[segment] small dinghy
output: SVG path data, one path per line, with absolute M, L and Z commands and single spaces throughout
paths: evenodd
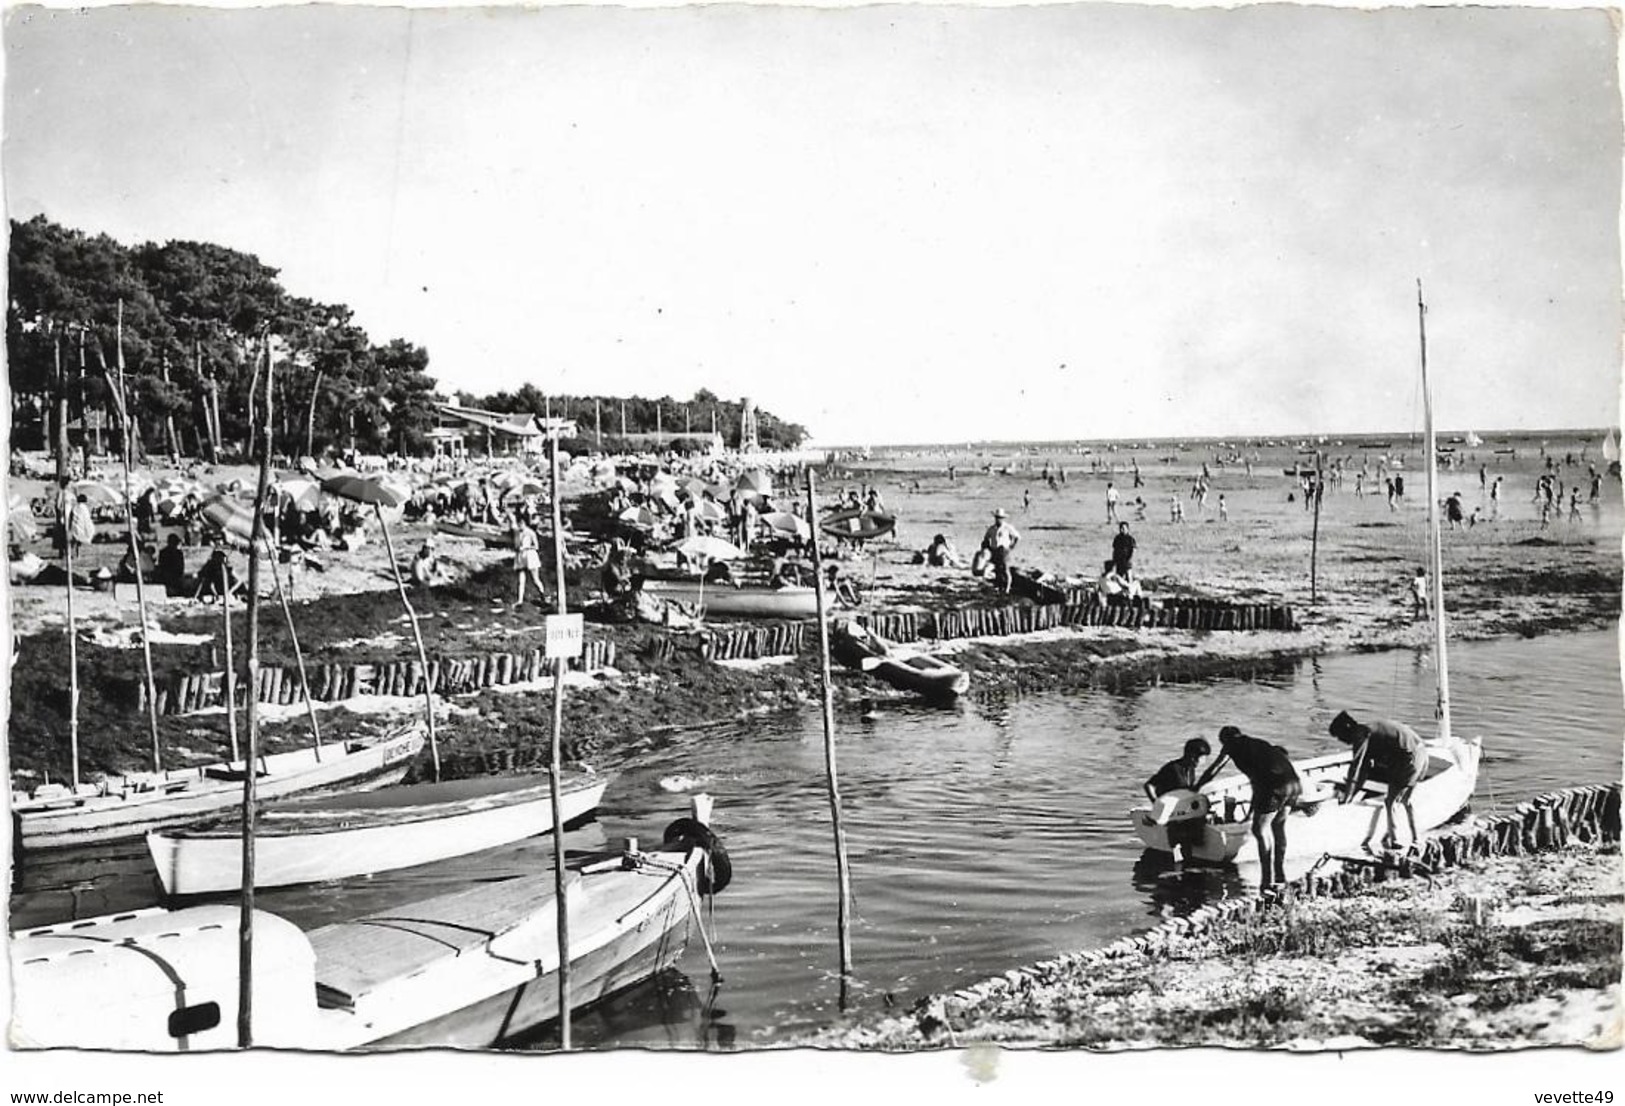
M 937 700 L 953 699 L 968 690 L 970 679 L 965 671 L 939 658 L 892 643 L 847 618 L 832 622 L 830 639 L 831 655 L 836 661 L 851 669 L 867 673 L 899 689 Z

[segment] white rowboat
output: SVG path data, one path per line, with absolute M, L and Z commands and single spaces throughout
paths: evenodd
M 516 777 L 497 776 L 387 788 L 361 795 L 337 795 L 267 806 L 257 812 L 255 837 L 255 885 L 264 888 L 316 882 L 404 868 L 471 853 L 551 832 L 553 825 L 550 775 L 546 772 Z M 207 822 L 148 834 L 147 845 L 166 893 L 173 896 L 235 891 L 241 886 L 242 843 L 240 818 L 225 816 Z M 573 822 L 597 808 L 609 780 L 592 772 L 569 772 L 560 779 L 561 823 Z
M 254 913 L 253 1045 L 327 1051 L 426 1047 L 486 1048 L 520 1037 L 559 1015 L 559 950 L 554 875 L 550 872 L 477 885 L 384 912 L 307 931 L 264 910 Z M 158 908 L 44 927 L 12 935 L 13 1047 L 169 1051 L 225 1049 L 237 1046 L 239 908 L 216 904 L 171 911 Z M 721 846 L 697 821 L 682 818 L 657 849 L 572 856 L 566 882 L 572 1010 L 642 981 L 675 964 L 698 926 L 699 897 L 714 870 L 716 891 L 725 884 Z
M 817 617 L 816 591 L 810 587 L 795 585 L 779 588 L 751 586 L 734 587 L 728 584 L 703 584 L 698 580 L 674 580 L 649 578 L 642 582 L 643 593 L 662 599 L 700 607 L 706 616 L 804 619 Z
M 12 801 L 15 836 L 23 851 L 89 845 L 139 837 L 153 830 L 194 821 L 241 803 L 245 765 L 239 761 L 110 778 L 98 784 Z M 256 789 L 260 798 L 273 799 L 306 792 L 384 785 L 402 779 L 424 746 L 426 730 L 419 724 L 383 737 L 257 757 Z

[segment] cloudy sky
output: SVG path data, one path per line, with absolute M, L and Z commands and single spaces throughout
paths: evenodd
M 1453 428 L 1596 426 L 1615 420 L 1620 374 L 1620 112 L 1615 34 L 1605 11 L 1261 8 L 1222 11 L 1080 4 L 1042 8 L 408 10 L 396 8 L 10 10 L 6 24 L 4 185 L 12 218 L 47 217 L 127 242 L 202 238 L 256 253 L 298 294 L 351 304 L 376 341 L 398 336 L 426 345 L 443 386 L 485 391 L 531 381 L 550 393 L 747 394 L 830 443 L 1402 430 L 1418 426 L 1416 278 L 1428 289 L 1430 360 L 1442 425 Z

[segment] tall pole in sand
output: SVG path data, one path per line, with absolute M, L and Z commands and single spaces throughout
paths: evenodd
M 242 820 L 242 849 L 239 940 L 238 1047 L 252 1047 L 253 919 L 255 896 L 255 839 L 258 744 L 258 659 L 259 567 L 258 549 L 265 541 L 264 509 L 268 491 L 271 455 L 273 364 L 267 331 L 261 333 L 266 364 L 264 422 L 247 569 L 247 674 L 248 678 L 246 752 L 243 780 Z
M 571 1011 L 570 1002 L 571 980 L 568 906 L 566 895 L 561 789 L 560 784 L 562 765 L 562 724 L 567 658 L 561 655 L 554 659 L 554 695 L 550 749 L 550 795 L 552 807 L 555 880 L 556 923 L 559 952 L 558 993 L 561 1050 L 568 1051 L 571 1047 Z M 554 432 L 549 443 L 551 515 L 553 540 L 557 614 L 561 617 L 568 613 L 564 560 L 564 542 L 558 464 L 559 438 Z
M 125 387 L 125 364 L 122 343 L 122 298 L 118 302 L 116 342 L 117 388 L 115 393 L 122 425 L 123 499 L 129 548 L 135 580 L 143 659 L 153 770 L 162 771 L 155 681 L 150 644 L 140 546 L 134 519 L 131 484 L 132 480 L 134 430 L 133 415 L 128 406 Z
M 842 819 L 836 759 L 827 603 L 819 556 L 815 480 L 810 468 L 807 474 L 807 495 L 808 517 L 811 522 L 811 555 L 814 569 L 816 605 L 819 630 L 820 664 L 827 786 L 834 838 L 838 883 L 838 934 L 842 1005 L 852 970 L 850 940 L 850 879 Z
M 68 440 L 66 383 L 61 369 L 61 337 L 58 333 L 54 345 L 54 360 L 59 391 L 57 436 L 58 440 L 57 470 L 58 480 L 58 497 L 57 520 L 62 532 L 66 577 L 66 611 L 69 659 L 69 735 L 72 785 L 76 791 L 80 780 L 78 709 L 79 701 L 76 630 L 73 600 L 73 563 L 72 559 L 71 512 L 76 501 L 71 492 L 67 461 Z
M 1322 466 L 1322 451 L 1316 450 L 1315 483 L 1309 494 L 1313 497 L 1312 547 L 1311 556 L 1311 605 L 1317 602 L 1318 533 L 1323 483 Z

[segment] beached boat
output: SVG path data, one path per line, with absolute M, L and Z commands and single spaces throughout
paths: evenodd
M 255 1046 L 330 1051 L 431 1047 L 491 1047 L 525 1035 L 559 1015 L 557 908 L 553 872 L 483 883 L 307 933 L 277 914 L 255 911 L 252 1031 Z M 239 906 L 215 904 L 172 911 L 157 908 L 43 927 L 12 935 L 12 1047 L 62 1047 L 141 1051 L 232 1049 L 237 1043 Z M 723 889 L 730 875 L 724 850 L 700 820 L 686 817 L 672 823 L 659 847 L 567 855 L 565 897 L 569 935 L 570 1007 L 576 1009 L 649 978 L 677 962 L 700 923 L 699 896 Z
M 829 537 L 850 541 L 865 541 L 891 534 L 896 528 L 896 517 L 886 512 L 877 512 L 858 509 L 846 509 L 829 514 L 820 520 L 820 530 Z
M 968 690 L 970 677 L 965 671 L 936 657 L 893 643 L 846 619 L 832 622 L 830 640 L 831 657 L 846 667 L 867 673 L 901 690 L 908 691 L 930 699 L 953 699 Z
M 359 795 L 338 795 L 267 805 L 257 813 L 255 837 L 255 885 L 262 888 L 317 882 L 398 869 L 468 854 L 550 832 L 554 824 L 549 772 L 514 776 L 494 776 L 387 788 Z M 177 896 L 237 890 L 241 885 L 242 838 L 240 816 L 225 815 L 205 822 L 147 834 L 147 845 L 166 894 Z M 560 781 L 560 815 L 565 824 L 581 818 L 598 808 L 609 779 L 589 771 L 563 772 Z
M 645 578 L 641 586 L 644 593 L 659 599 L 700 607 L 706 616 L 800 619 L 817 617 L 817 605 L 815 588 L 790 584 L 783 587 L 742 586 L 737 587 L 724 583 L 703 584 L 699 579 L 671 579 Z
M 1259 861 L 1251 830 L 1250 783 L 1241 775 L 1228 775 L 1197 791 L 1175 790 L 1130 811 L 1131 828 L 1148 849 L 1169 853 L 1181 845 L 1189 862 L 1242 865 Z M 1331 785 L 1346 778 L 1353 754 L 1352 750 L 1294 761 L 1304 792 L 1286 824 L 1291 853 L 1298 857 L 1357 853 L 1365 841 L 1378 839 L 1384 827 L 1386 784 L 1369 783 L 1355 800 L 1341 806 Z M 1476 786 L 1481 744 L 1449 738 L 1428 742 L 1429 770 L 1412 797 L 1418 830 L 1424 833 L 1451 820 L 1466 806 Z
M 460 524 L 441 522 L 435 525 L 435 532 L 448 537 L 483 541 L 487 548 L 508 549 L 512 547 L 513 539 L 510 533 L 495 526 L 476 524 Z
M 238 761 L 114 777 L 74 790 L 40 788 L 27 798 L 12 797 L 14 838 L 23 851 L 94 844 L 139 837 L 151 831 L 196 820 L 235 806 L 242 800 L 245 763 Z M 400 781 L 423 748 L 427 729 L 420 724 L 379 737 L 257 757 L 256 788 L 259 797 L 270 800 L 307 792 L 381 786 Z
M 1455 817 L 1466 807 L 1476 786 L 1482 750 L 1481 740 L 1460 740 L 1451 729 L 1436 456 L 1437 451 L 1426 368 L 1425 314 L 1418 287 L 1419 323 L 1423 327 L 1422 362 L 1432 577 L 1437 696 L 1437 735 L 1427 743 L 1428 769 L 1411 796 L 1418 832 L 1428 832 Z M 1224 864 L 1258 863 L 1257 847 L 1251 832 L 1250 782 L 1234 773 L 1194 791 L 1177 789 L 1129 812 L 1131 828 L 1149 849 L 1170 853 L 1179 845 L 1190 861 Z M 1385 820 L 1386 784 L 1371 782 L 1345 804 L 1332 786 L 1347 777 L 1354 753 L 1353 749 L 1293 762 L 1304 792 L 1288 816 L 1287 839 L 1295 856 L 1354 852 L 1377 838 Z

